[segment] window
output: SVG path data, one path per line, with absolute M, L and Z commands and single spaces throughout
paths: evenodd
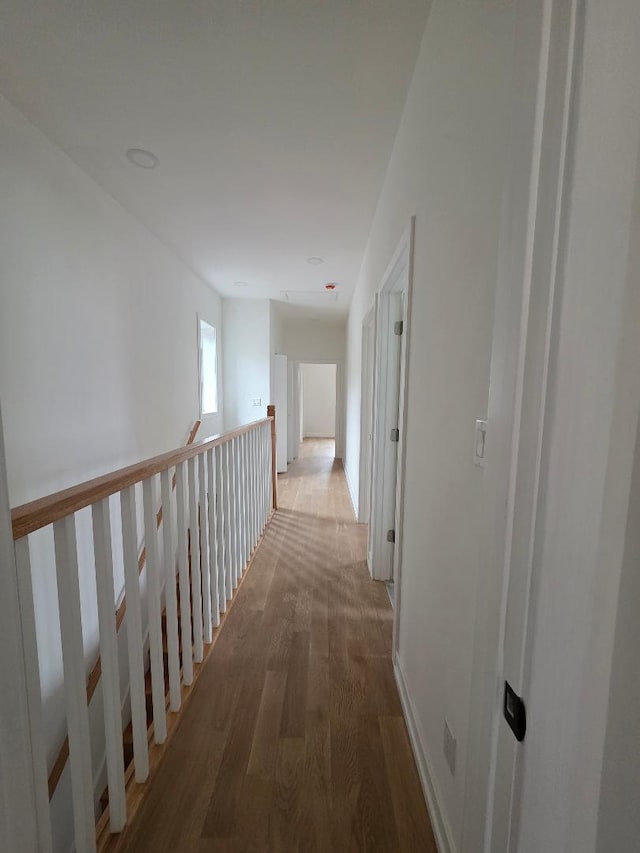
M 201 415 L 217 413 L 218 409 L 217 353 L 216 328 L 200 318 L 199 323 L 199 359 L 200 381 L 200 405 Z

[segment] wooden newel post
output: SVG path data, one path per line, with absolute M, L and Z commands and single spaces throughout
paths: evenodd
M 277 471 L 276 448 L 276 408 L 274 404 L 267 405 L 267 417 L 272 418 L 271 423 L 271 456 L 272 478 L 273 509 L 277 511 Z

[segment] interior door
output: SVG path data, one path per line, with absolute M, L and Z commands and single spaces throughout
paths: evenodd
M 369 528 L 369 568 L 375 579 L 389 582 L 393 580 L 394 566 L 397 468 L 398 460 L 399 383 L 400 377 L 401 336 L 399 326 L 402 320 L 402 300 L 400 292 L 383 292 L 376 298 L 376 323 L 373 451 L 371 498 L 371 520 Z
M 403 291 L 398 294 L 399 298 L 398 312 L 400 320 L 395 322 L 396 330 L 398 321 L 402 332 L 399 336 L 399 361 L 397 373 L 397 402 L 395 435 L 396 439 L 395 449 L 396 467 L 396 474 L 394 498 L 394 528 L 397 545 L 400 538 L 403 479 L 400 463 L 401 451 L 404 429 L 405 386 L 406 374 L 406 336 L 405 331 L 407 327 L 407 293 Z M 400 551 L 399 547 L 394 547 L 393 554 L 392 576 L 394 585 L 399 581 L 399 569 Z
M 387 334 L 389 339 L 387 370 L 387 429 L 389 446 L 385 468 L 385 483 L 389 496 L 385 510 L 385 519 L 392 534 L 389 538 L 388 567 L 389 580 L 395 582 L 397 513 L 398 502 L 398 451 L 400 432 L 400 387 L 403 309 L 403 293 L 392 293 L 389 297 L 390 309 Z
M 565 166 L 568 149 L 577 2 L 533 0 L 520 4 L 516 32 L 517 55 L 516 86 L 521 95 L 516 106 L 509 192 L 503 227 L 511 245 L 498 276 L 488 409 L 487 467 L 484 473 L 485 503 L 488 514 L 483 561 L 489 568 L 478 601 L 489 617 L 476 644 L 489 658 L 498 646 L 497 680 L 501 690 L 493 692 L 491 755 L 476 763 L 479 783 L 489 764 L 489 820 L 484 848 L 494 853 L 514 853 L 518 844 L 522 768 L 526 752 L 535 747 L 529 736 L 520 743 L 518 720 L 526 718 L 522 711 L 530 700 L 528 677 L 529 637 L 536 618 L 531 592 L 535 582 L 536 525 L 547 440 L 547 394 L 553 355 L 553 316 L 557 306 L 556 279 L 560 266 L 565 205 Z M 485 712 L 481 685 L 472 700 L 477 710 L 473 724 L 480 728 L 469 736 L 481 739 Z M 479 826 L 485 802 L 468 819 L 471 833 L 473 819 Z M 490 600 L 500 601 L 504 602 L 497 624 Z M 473 665 L 479 674 L 483 671 L 478 658 Z

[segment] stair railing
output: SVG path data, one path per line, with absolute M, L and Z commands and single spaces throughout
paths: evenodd
M 51 769 L 48 778 L 48 785 L 49 799 L 52 799 L 57 787 L 69 757 L 69 740 L 66 736 Z M 99 655 L 89 675 L 86 688 L 87 704 L 90 703 L 100 681 L 101 673 L 101 658 Z M 126 593 L 116 611 L 116 633 L 120 628 L 126 612 Z M 138 573 L 142 573 L 146 563 L 146 549 L 143 544 L 138 559 Z M 189 434 L 186 445 L 192 445 L 202 421 L 197 420 Z M 157 529 L 162 523 L 163 510 L 161 505 L 157 513 Z M 176 488 L 176 475 L 175 472 L 172 481 L 172 489 Z
M 275 407 L 269 405 L 267 418 L 206 440 L 197 442 L 13 509 L 12 520 L 25 648 L 30 730 L 33 748 L 38 827 L 43 853 L 52 850 L 49 802 L 51 785 L 47 773 L 29 543 L 29 535 L 52 524 L 67 725 L 75 849 L 84 853 L 96 850 L 96 796 L 92 766 L 88 703 L 101 675 L 104 711 L 109 832 L 120 833 L 127 820 L 127 781 L 145 782 L 149 774 L 147 705 L 150 704 L 154 744 L 163 744 L 167 737 L 167 681 L 169 712 L 180 710 L 183 690 L 194 682 L 194 667 L 201 663 L 277 503 L 275 464 Z M 91 506 L 100 657 L 87 685 L 82 623 L 75 513 Z M 116 607 L 112 556 L 116 548 L 121 550 L 124 566 L 133 759 L 131 772 L 125 774 L 117 631 L 125 611 Z M 141 491 L 144 526 L 144 556 L 139 554 L 136 487 Z M 113 535 L 110 496 L 119 495 L 122 536 Z M 151 702 L 145 694 L 145 640 L 149 645 Z M 142 615 L 141 575 L 145 576 L 147 626 Z

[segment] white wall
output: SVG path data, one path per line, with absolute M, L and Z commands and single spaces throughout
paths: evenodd
M 283 350 L 290 360 L 304 362 L 324 362 L 336 364 L 337 405 L 335 445 L 336 458 L 343 459 L 344 447 L 344 383 L 346 328 L 343 322 L 328 320 L 313 320 L 303 317 L 295 317 L 285 316 L 283 320 Z
M 469 721 L 476 592 L 479 576 L 478 536 L 481 517 L 482 469 L 474 467 L 472 454 L 474 421 L 486 412 L 500 217 L 508 136 L 513 13 L 510 2 L 471 3 L 460 0 L 434 0 L 404 111 L 370 233 L 348 322 L 346 444 L 346 471 L 354 501 L 358 495 L 362 323 L 412 213 L 416 215 L 413 303 L 410 336 L 402 575 L 402 604 L 398 657 L 415 720 L 417 738 L 428 763 L 442 819 L 440 826 L 456 849 L 461 845 Z M 451 776 L 442 748 L 445 717 L 457 739 L 457 774 Z
M 335 438 L 336 391 L 336 366 L 329 364 L 302 364 L 301 368 L 303 375 L 303 437 L 314 437 Z
M 271 390 L 270 303 L 265 299 L 225 299 L 223 301 L 223 360 L 225 429 L 230 429 L 266 416 L 266 408 L 270 401 Z M 259 405 L 253 405 L 259 400 Z
M 0 98 L 0 397 L 3 409 L 10 499 L 12 506 L 181 445 L 199 413 L 197 362 L 197 314 L 221 330 L 221 302 L 216 294 L 30 124 L 5 100 Z M 48 756 L 51 763 L 65 730 L 61 676 L 60 640 L 50 530 L 35 538 L 32 556 Z M 89 667 L 97 652 L 97 622 L 89 519 L 81 512 L 79 543 L 84 636 Z M 54 800 L 56 849 L 68 849 L 68 781 L 65 775 Z M 223 427 L 222 413 L 205 419 L 200 436 L 217 432 Z M 102 746 L 94 741 L 94 759 L 98 770 Z M 98 695 L 91 712 L 100 715 Z M 153 179 L 134 173 L 131 180 Z

